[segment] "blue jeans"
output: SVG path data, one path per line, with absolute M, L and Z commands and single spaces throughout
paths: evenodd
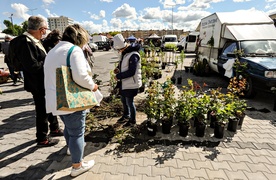
M 121 96 L 121 101 L 123 105 L 123 116 L 126 117 L 130 117 L 130 121 L 133 123 L 136 123 L 136 108 L 134 102 L 134 97 L 129 97 Z
M 84 111 L 78 111 L 71 114 L 64 115 L 60 115 L 61 120 L 64 122 L 65 126 L 64 131 L 64 135 L 67 145 L 69 148 L 71 155 L 72 162 L 73 164 L 81 162 L 83 157 L 84 149 L 84 138 L 85 126 L 86 112 Z

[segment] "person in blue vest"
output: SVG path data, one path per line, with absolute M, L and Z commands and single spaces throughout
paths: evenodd
M 119 93 L 123 107 L 123 116 L 117 121 L 120 123 L 127 121 L 124 125 L 125 127 L 132 126 L 136 124 L 136 108 L 134 102 L 134 98 L 138 93 L 138 89 L 142 86 L 141 65 L 141 60 L 139 52 L 140 48 L 140 44 L 136 43 L 132 43 L 130 44 L 126 43 L 124 37 L 120 34 L 116 34 L 113 39 L 113 48 L 119 52 L 120 60 L 118 66 L 114 71 L 116 75 L 114 79 L 118 81 Z

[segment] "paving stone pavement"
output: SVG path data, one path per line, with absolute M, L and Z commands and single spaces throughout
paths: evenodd
M 247 111 L 245 119 L 242 127 L 237 133 L 226 131 L 223 139 L 217 139 L 212 136 L 212 130 L 208 127 L 205 138 L 199 138 L 193 135 L 192 129 L 187 138 L 180 137 L 176 132 L 177 127 L 173 128 L 172 133 L 168 135 L 164 135 L 159 131 L 151 142 L 134 144 L 131 146 L 124 146 L 120 144 L 99 142 L 100 143 L 87 142 L 85 149 L 85 153 L 84 160 L 95 159 L 95 165 L 92 169 L 74 179 L 87 180 L 93 179 L 98 180 L 172 180 L 217 179 L 234 180 L 238 179 L 253 180 L 276 180 L 276 133 L 274 123 L 276 119 L 275 112 L 265 113 L 258 111 Z M 69 175 L 71 169 L 70 156 L 66 155 L 65 141 L 63 137 L 59 137 L 60 143 L 54 147 L 42 148 L 37 148 L 35 141 L 35 117 L 34 106 L 31 94 L 23 91 L 23 85 L 13 86 L 11 82 L 0 84 L 3 93 L 0 97 L 0 130 L 0 179 L 72 179 Z M 145 120 L 145 114 L 138 114 L 138 124 Z

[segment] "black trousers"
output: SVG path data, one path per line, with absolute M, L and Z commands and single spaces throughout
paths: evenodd
M 36 132 L 37 142 L 45 141 L 47 139 L 48 129 L 49 131 L 48 125 L 48 121 L 49 123 L 50 131 L 54 131 L 58 129 L 59 129 L 59 124 L 57 118 L 57 116 L 53 116 L 52 113 L 48 114 L 46 112 L 46 104 L 44 95 L 42 95 L 39 93 L 32 92 L 33 97 L 35 105 L 36 117 Z
M 11 63 L 6 63 L 8 67 L 10 74 L 10 76 L 13 81 L 13 83 L 17 83 L 17 78 L 18 78 L 17 74 L 15 74 L 13 67 L 9 64 Z

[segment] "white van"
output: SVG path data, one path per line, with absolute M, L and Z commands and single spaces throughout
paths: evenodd
M 164 35 L 162 38 L 162 42 L 161 49 L 163 50 L 167 50 L 165 49 L 166 45 L 167 44 L 175 44 L 176 48 L 177 47 L 178 39 L 177 40 L 177 35 Z
M 186 43 L 185 52 L 195 52 L 196 48 L 196 44 L 199 37 L 200 32 L 192 32 L 187 36 L 186 37 Z

